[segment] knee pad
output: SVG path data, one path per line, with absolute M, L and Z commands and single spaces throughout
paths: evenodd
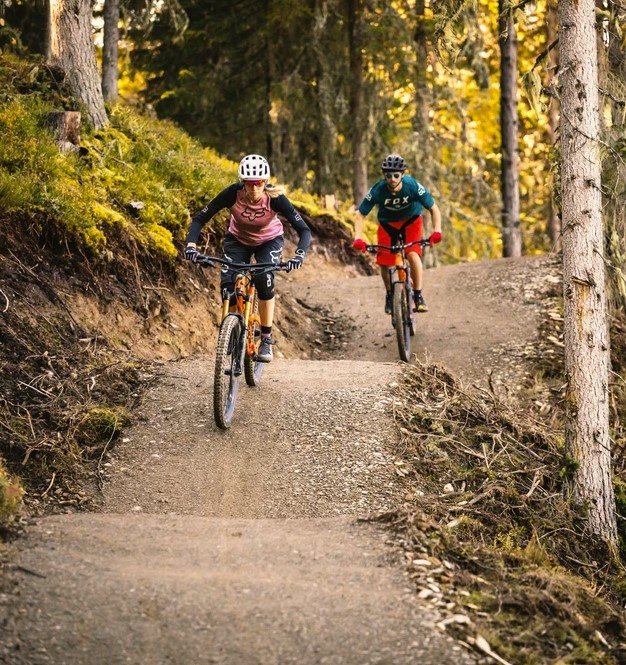
M 274 273 L 272 272 L 255 277 L 255 285 L 257 289 L 259 299 L 265 301 L 270 300 L 275 296 L 274 277 Z

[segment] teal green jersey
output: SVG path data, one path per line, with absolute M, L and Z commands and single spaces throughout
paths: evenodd
M 402 178 L 402 186 L 398 192 L 391 193 L 385 180 L 380 180 L 372 186 L 357 209 L 363 216 L 367 216 L 374 206 L 378 206 L 378 222 L 400 221 L 420 215 L 424 207 L 430 210 L 435 204 L 434 199 L 428 190 L 411 176 L 405 175 Z

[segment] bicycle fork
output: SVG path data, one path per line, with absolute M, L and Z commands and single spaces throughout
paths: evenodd
M 237 340 L 235 340 L 236 346 L 233 350 L 232 376 L 239 377 L 243 372 L 245 355 L 247 350 L 248 328 L 248 323 L 250 319 L 253 298 L 250 293 L 242 293 L 238 291 L 236 297 L 242 297 L 244 302 L 243 313 L 230 313 L 239 319 L 241 328 Z
M 226 370 L 226 374 L 238 377 L 243 373 L 246 353 L 252 358 L 256 355 L 256 350 L 250 329 L 252 317 L 256 315 L 252 310 L 255 300 L 255 283 L 246 284 L 243 275 L 239 274 L 235 278 L 235 289 L 232 293 L 225 289 L 222 293 L 222 322 L 229 316 L 236 316 L 240 323 L 240 332 L 237 340 L 231 340 L 231 344 L 236 344 L 236 348 L 232 348 L 233 363 L 230 369 Z
M 233 358 L 231 367 L 224 370 L 224 373 L 229 376 L 239 377 L 243 372 L 243 367 L 246 343 L 246 330 L 243 316 L 239 313 L 227 313 L 226 317 L 233 316 L 239 320 L 241 326 L 240 331 L 236 339 L 231 339 L 229 343 L 229 354 Z

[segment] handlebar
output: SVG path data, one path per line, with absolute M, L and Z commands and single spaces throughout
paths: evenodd
M 415 241 L 408 243 L 403 243 L 396 245 L 390 245 L 370 244 L 366 245 L 366 251 L 371 253 L 375 253 L 377 249 L 384 249 L 389 251 L 393 253 L 396 253 L 415 245 L 420 245 L 423 247 L 429 247 L 431 242 L 427 239 L 420 239 L 422 240 Z
M 195 262 L 203 268 L 214 267 L 215 263 L 219 263 L 225 266 L 228 266 L 228 270 L 235 272 L 248 272 L 252 274 L 262 274 L 268 272 L 285 270 L 288 266 L 288 262 L 274 263 L 237 263 L 218 257 L 199 254 Z

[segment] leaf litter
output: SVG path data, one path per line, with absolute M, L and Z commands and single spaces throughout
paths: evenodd
M 372 518 L 390 524 L 405 552 L 407 568 L 420 597 L 435 605 L 444 615 L 439 625 L 493 662 L 517 664 L 580 663 L 626 663 L 626 578 L 622 564 L 585 529 L 584 513 L 566 499 L 571 471 L 565 461 L 562 432 L 554 418 L 539 419 L 533 411 L 499 399 L 491 389 L 467 388 L 442 366 L 417 362 L 404 370 L 403 384 L 392 406 L 398 431 L 397 453 L 415 490 L 400 508 Z

